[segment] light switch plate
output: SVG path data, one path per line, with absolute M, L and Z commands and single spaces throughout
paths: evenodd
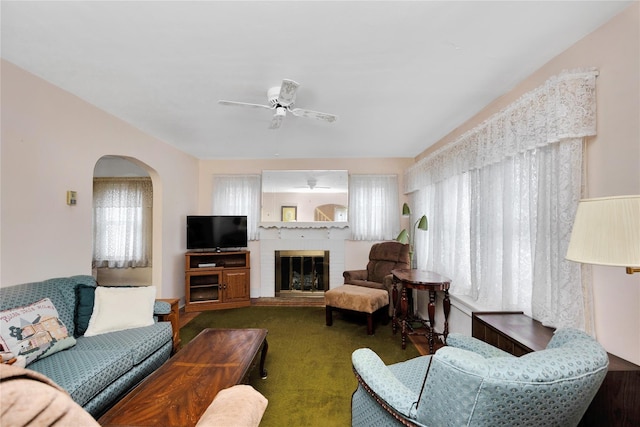
M 67 191 L 67 204 L 70 205 L 76 205 L 77 201 L 77 192 L 75 191 Z

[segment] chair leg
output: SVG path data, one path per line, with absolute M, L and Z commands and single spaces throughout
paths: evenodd
M 367 333 L 368 335 L 372 335 L 374 334 L 373 319 L 373 313 L 367 313 Z
M 381 318 L 381 323 L 384 325 L 388 325 L 391 319 L 391 318 L 388 313 L 388 306 L 385 306 L 379 310 Z
M 328 326 L 332 326 L 332 307 L 330 306 L 326 306 L 325 310 L 326 312 L 326 325 Z

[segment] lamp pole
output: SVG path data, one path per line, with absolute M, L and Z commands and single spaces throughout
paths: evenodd
M 414 266 L 414 242 L 411 237 L 411 233 L 404 228 L 400 233 L 396 239 L 396 241 L 409 244 L 410 268 L 417 268 L 417 262 Z M 422 215 L 414 224 L 413 229 L 410 230 L 414 232 L 414 241 L 417 234 L 417 229 L 424 230 L 424 231 L 428 230 L 428 221 L 426 215 Z M 402 209 L 402 216 L 410 216 L 411 211 L 407 203 L 404 203 Z

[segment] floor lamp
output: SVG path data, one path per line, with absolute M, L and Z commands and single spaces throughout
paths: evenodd
M 418 267 L 414 265 L 413 259 L 414 249 L 413 244 L 415 240 L 415 235 L 418 229 L 424 231 L 428 230 L 428 221 L 426 215 L 424 215 L 415 222 L 412 230 L 414 233 L 414 241 L 412 242 L 410 233 L 405 229 L 402 230 L 396 239 L 399 243 L 409 244 L 410 266 L 412 268 Z M 409 207 L 407 203 L 404 203 L 402 209 L 402 216 L 410 216 L 411 212 Z

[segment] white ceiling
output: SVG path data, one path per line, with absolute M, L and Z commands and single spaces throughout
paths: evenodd
M 202 159 L 225 158 L 278 158 L 414 157 L 554 57 L 630 5 L 631 1 L 466 1 L 353 1 L 349 2 L 267 1 L 231 1 L 45 2 L 1 1 L 2 57 L 182 150 Z M 267 130 L 273 111 L 218 105 L 219 99 L 265 104 L 267 88 L 278 85 L 284 77 L 299 82 L 296 107 L 336 114 L 340 120 L 330 123 L 288 115 L 279 130 Z

